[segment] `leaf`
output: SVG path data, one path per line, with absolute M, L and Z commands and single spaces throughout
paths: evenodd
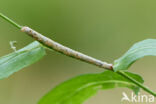
M 98 90 L 103 89 L 103 90 L 108 89 L 119 87 L 126 87 L 131 89 L 136 93 L 138 93 L 139 89 L 135 84 L 126 79 L 122 76 L 114 72 L 110 71 L 105 71 L 105 72 L 98 74 L 89 74 L 78 76 L 69 80 L 66 81 L 57 86 L 53 89 L 47 94 L 39 101 L 39 104 L 81 104 L 87 99 L 92 96 L 96 94 Z M 138 75 L 127 72 L 125 73 L 135 79 L 141 83 L 143 83 L 143 79 L 139 76 Z
M 0 79 L 1 79 L 5 78 L 9 76 L 15 72 L 19 71 L 19 70 L 32 64 L 40 59 L 45 55 L 45 51 L 44 49 L 39 42 L 36 41 L 27 46 L 19 50 L 8 55 L 4 56 L 0 58 Z
M 127 70 L 129 66 L 137 60 L 145 56 L 156 56 L 156 39 L 146 39 L 148 40 L 144 40 L 133 45 L 122 57 L 116 60 L 115 59 L 114 66 L 114 71 L 123 70 Z

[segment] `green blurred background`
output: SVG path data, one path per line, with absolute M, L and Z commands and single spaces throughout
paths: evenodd
M 124 53 L 136 42 L 149 38 L 156 38 L 156 0 L 0 0 L 0 11 L 17 22 L 22 25 L 27 25 L 51 38 L 56 41 L 61 43 L 74 49 L 94 57 L 108 62 L 112 62 L 119 57 Z M 14 74 L 10 77 L 6 79 L 0 81 L 0 104 L 34 104 L 47 92 L 52 88 L 63 81 L 75 76 L 82 74 L 89 73 L 94 73 L 101 72 L 104 70 L 86 63 L 81 62 L 71 58 L 65 56 L 53 51 L 47 51 L 47 55 L 40 61 Z M 19 49 L 28 44 L 34 40 L 29 37 L 5 21 L 0 18 L 0 56 L 2 56 L 12 52 L 9 45 L 9 41 L 15 40 L 19 43 L 15 46 Z M 154 57 L 145 57 L 131 66 L 130 71 L 141 74 L 145 80 L 145 84 L 149 86 L 152 89 L 156 91 L 155 75 L 156 73 L 155 66 L 156 58 Z M 105 91 L 101 91 L 95 96 L 88 100 L 85 104 L 119 104 L 122 97 L 122 91 L 127 92 L 130 96 L 131 90 L 124 88 L 118 88 L 111 90 Z M 141 91 L 142 94 L 147 94 L 143 91 Z

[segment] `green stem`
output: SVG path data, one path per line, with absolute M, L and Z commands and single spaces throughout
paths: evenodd
M 145 91 L 151 94 L 156 97 L 156 93 L 151 90 L 147 87 L 145 86 L 141 83 L 137 81 L 131 77 L 127 75 L 127 74 L 122 71 L 118 71 L 117 73 L 129 80 L 131 81 L 139 87 L 143 89 Z M 10 23 L 19 29 L 20 29 L 23 27 L 19 25 L 15 22 L 7 17 L 1 13 L 0 12 L 0 17 L 2 17 L 2 18 Z
M 23 27 L 21 26 L 6 16 L 1 13 L 0 12 L 0 17 L 2 17 L 2 18 L 10 23 L 19 29 L 21 29 Z
M 122 71 L 117 71 L 117 73 L 123 76 L 128 79 L 141 88 L 145 91 L 156 97 L 156 93 L 155 92 L 151 90 L 147 87 L 141 83 L 137 81 L 131 77 L 127 75 L 127 74 Z

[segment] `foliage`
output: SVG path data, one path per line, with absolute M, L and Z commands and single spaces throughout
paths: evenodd
M 137 94 L 139 90 L 139 88 L 136 83 L 142 83 L 144 82 L 142 78 L 138 75 L 133 73 L 127 72 L 121 72 L 126 74 L 126 75 L 134 80 L 136 80 L 134 84 L 133 81 L 132 81 L 123 76 L 116 72 L 119 72 L 119 70 L 127 70 L 129 66 L 137 60 L 145 56 L 153 55 L 154 57 L 156 54 L 156 40 L 154 39 L 148 39 L 137 43 L 130 48 L 131 49 L 121 57 L 114 62 L 114 66 L 113 68 L 115 72 L 111 71 L 106 71 L 102 73 L 92 74 L 81 75 L 66 81 L 60 84 L 54 88 L 39 101 L 39 104 L 82 104 L 85 100 L 94 95 L 100 90 L 105 90 L 120 87 L 125 87 L 131 89 Z M 45 54 L 45 49 L 40 43 L 35 41 L 29 45 L 24 48 L 10 54 L 6 56 L 0 58 L 0 79 L 6 78 L 7 77 L 20 70 L 21 69 L 30 65 L 42 58 Z

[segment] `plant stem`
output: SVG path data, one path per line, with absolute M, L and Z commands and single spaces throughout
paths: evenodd
M 122 76 L 123 76 L 128 79 L 141 88 L 145 91 L 156 97 L 156 93 L 155 92 L 151 90 L 147 87 L 141 83 L 137 81 L 131 77 L 127 75 L 127 74 L 122 71 L 117 71 L 117 73 L 121 75 Z
M 19 29 L 23 32 L 27 33 L 27 34 L 47 47 L 63 54 L 85 62 L 98 66 L 102 68 L 107 69 L 111 71 L 113 71 L 113 65 L 111 64 L 106 63 L 108 62 L 104 62 L 94 58 L 81 53 L 71 49 L 56 42 L 46 37 L 39 33 L 28 27 L 23 27 L 19 25 L 15 22 L 10 19 L 1 13 L 0 12 L 0 17 L 1 17 Z M 156 97 L 156 93 L 151 90 L 147 87 L 145 86 L 141 83 L 137 81 L 123 72 L 124 71 L 118 71 L 116 72 L 127 79 L 129 79 L 131 81 L 139 87 L 141 88 L 145 91 L 151 94 Z
M 9 22 L 9 23 L 13 25 L 19 29 L 21 29 L 23 27 L 21 26 L 6 16 L 1 13 L 0 12 L 0 17 L 1 17 L 5 20 Z

